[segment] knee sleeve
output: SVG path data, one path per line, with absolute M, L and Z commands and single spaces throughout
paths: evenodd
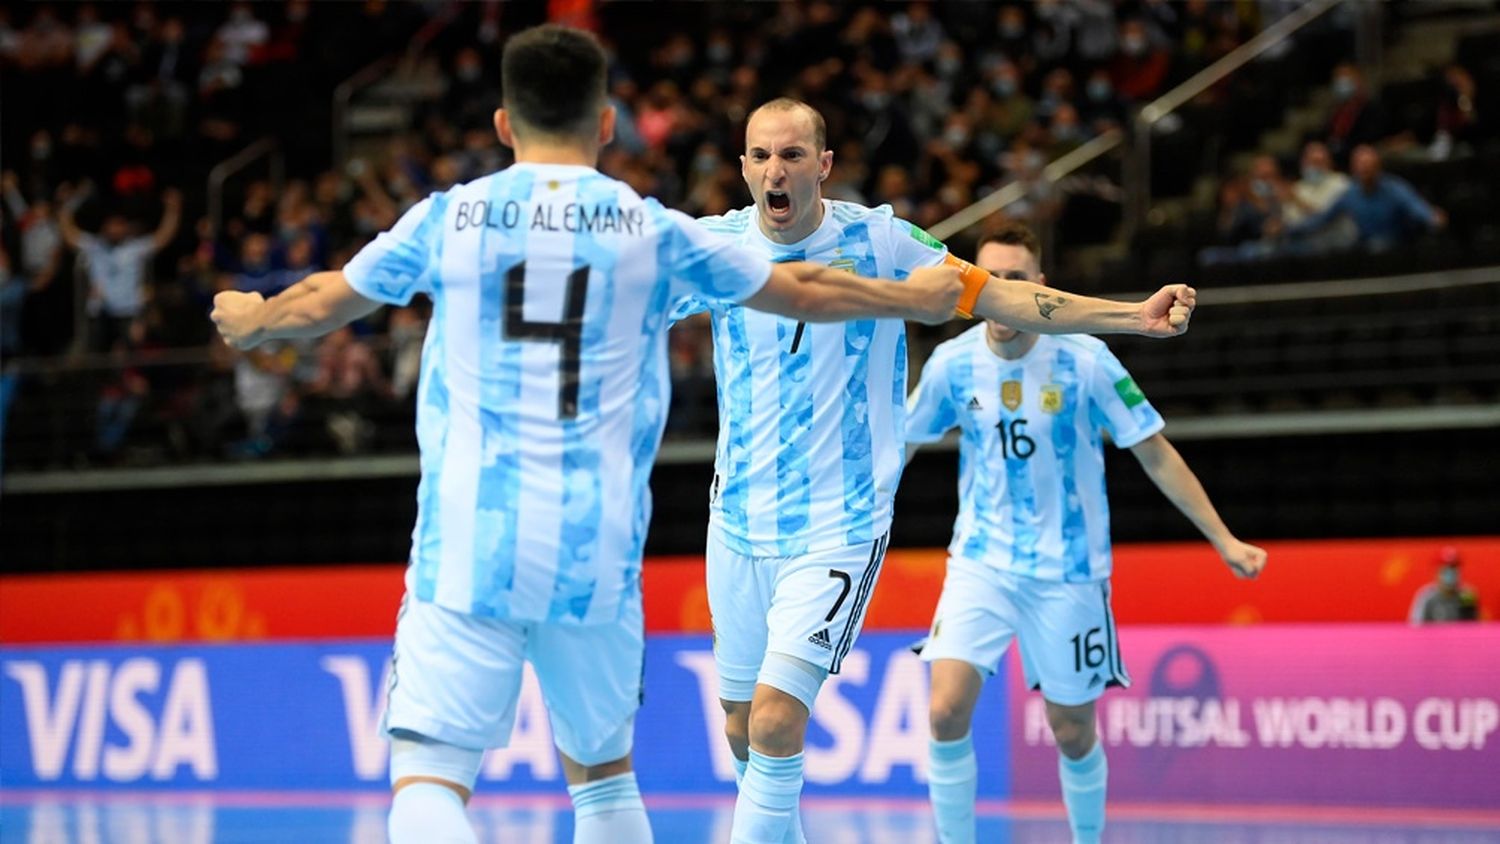
M 828 671 L 799 658 L 775 652 L 767 653 L 760 669 L 758 682 L 775 688 L 801 701 L 811 711 L 820 687 L 828 675 Z

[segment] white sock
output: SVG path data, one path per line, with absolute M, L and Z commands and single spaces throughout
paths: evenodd
M 391 844 L 477 844 L 477 838 L 466 814 L 463 802 L 457 792 L 443 785 L 430 782 L 417 782 L 403 787 L 395 793 L 388 821 L 388 832 Z
M 785 839 L 785 844 L 806 844 L 806 840 L 799 809 L 792 814 L 792 825 Z M 748 766 L 748 760 L 742 760 L 732 755 L 734 764 L 737 788 L 743 782 Z
M 950 741 L 929 740 L 929 795 L 941 844 L 973 844 L 976 839 L 975 807 L 977 792 L 977 762 L 970 733 L 959 739 Z
M 575 823 L 574 844 L 651 844 L 653 838 L 634 772 L 628 772 L 568 788 L 574 807 Z
M 732 844 L 783 844 L 793 829 L 793 820 L 796 815 L 803 781 L 803 753 L 784 758 L 765 756 L 751 749 L 746 774 L 741 784 L 736 806 L 731 838 Z
M 1076 761 L 1059 754 L 1059 773 L 1063 796 L 1075 844 L 1096 844 L 1100 841 L 1105 823 L 1105 813 L 1108 770 L 1107 761 L 1101 742 L 1097 741 L 1089 753 Z

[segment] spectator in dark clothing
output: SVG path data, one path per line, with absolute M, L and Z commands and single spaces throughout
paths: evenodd
M 1349 164 L 1352 151 L 1361 144 L 1375 144 L 1388 136 L 1387 117 L 1379 102 L 1370 97 L 1363 75 L 1355 65 L 1345 62 L 1334 69 L 1332 80 L 1332 93 L 1337 104 L 1326 125 L 1324 139 L 1338 166 Z

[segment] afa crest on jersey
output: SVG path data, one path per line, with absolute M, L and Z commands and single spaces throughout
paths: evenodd
M 1001 386 L 1001 402 L 1009 410 L 1014 411 L 1018 409 L 1022 402 L 1022 382 L 1018 380 L 1005 380 Z
M 828 266 L 832 268 L 854 273 L 856 270 L 856 264 L 855 260 L 848 258 L 839 258 L 828 262 Z
M 1056 414 L 1062 411 L 1064 403 L 1064 395 L 1063 388 L 1055 383 L 1042 386 L 1040 395 L 1041 408 L 1044 412 Z

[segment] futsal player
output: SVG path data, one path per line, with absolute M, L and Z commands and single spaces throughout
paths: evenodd
M 212 316 L 226 340 L 242 349 L 273 339 L 317 336 L 374 311 L 382 303 L 404 305 L 418 292 L 431 296 L 435 306 L 423 353 L 416 426 L 422 461 L 417 513 L 383 727 L 391 742 L 390 840 L 396 844 L 475 841 L 464 810 L 486 749 L 507 745 L 525 661 L 534 664 L 576 810 L 576 844 L 638 844 L 652 840 L 631 764 L 633 722 L 641 697 L 643 638 L 640 568 L 650 509 L 649 473 L 661 439 L 670 386 L 666 350 L 668 303 L 686 296 L 774 311 L 794 320 L 888 317 L 940 321 L 952 315 L 962 285 L 952 267 L 916 272 L 904 284 L 870 281 L 813 263 L 776 266 L 594 170 L 600 148 L 611 140 L 616 115 L 605 98 L 606 55 L 594 37 L 577 30 L 545 25 L 514 36 L 503 49 L 503 107 L 494 115 L 498 138 L 516 151 L 515 166 L 426 198 L 337 272 L 318 273 L 268 301 L 256 294 L 220 293 Z
M 1041 336 L 992 319 L 937 347 L 908 403 L 907 438 L 913 445 L 936 440 L 954 427 L 960 428 L 960 509 L 949 553 L 945 583 L 921 657 L 931 663 L 929 792 L 942 844 L 975 842 L 976 761 L 969 728 L 982 683 L 995 672 L 1011 640 L 1018 640 L 1027 684 L 1044 695 L 1048 721 L 1060 752 L 1059 775 L 1074 842 L 1098 842 L 1104 825 L 1107 763 L 1095 729 L 1095 702 L 1108 686 L 1129 686 L 1110 607 L 1110 536 L 1101 433 L 1107 432 L 1116 447 L 1129 449 L 1163 493 L 1202 532 L 1237 577 L 1255 578 L 1266 562 L 1266 551 L 1237 539 L 1224 524 L 1195 475 L 1162 433 L 1164 421 L 1103 342 L 1088 336 Z M 1025 226 L 1013 225 L 983 240 L 976 264 L 1010 284 L 1044 284 L 1037 239 Z
M 727 739 L 736 761 L 739 790 L 732 841 L 774 844 L 802 839 L 797 808 L 803 780 L 803 745 L 810 712 L 825 677 L 837 672 L 858 636 L 888 543 L 892 502 L 903 464 L 907 351 L 903 322 L 872 319 L 817 326 L 721 302 L 682 302 L 673 316 L 707 310 L 712 318 L 720 417 L 707 552 L 707 588 L 715 636 L 715 657 Z M 1169 337 L 1186 329 L 1195 294 L 1183 285 L 1167 287 L 1143 303 L 1126 304 L 1064 294 L 1031 284 L 987 283 L 990 276 L 951 257 L 943 245 L 884 206 L 873 208 L 821 197 L 833 161 L 822 116 L 795 99 L 776 99 L 758 108 L 748 119 L 742 172 L 755 204 L 702 222 L 708 228 L 773 261 L 813 261 L 869 275 L 904 277 L 925 267 L 962 264 L 966 274 L 965 310 L 1043 332 L 1130 332 Z

